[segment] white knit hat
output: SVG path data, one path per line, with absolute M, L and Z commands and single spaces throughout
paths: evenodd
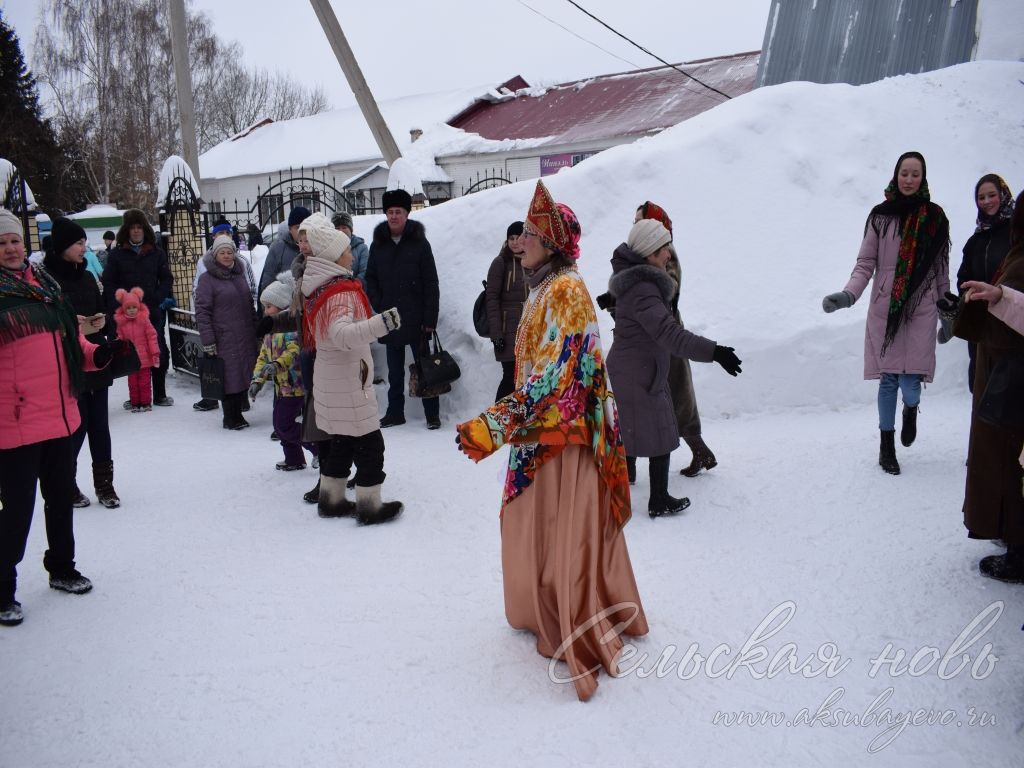
M 320 212 L 315 212 L 299 224 L 299 231 L 305 233 L 314 257 L 321 258 L 335 263 L 350 246 L 350 238 L 342 232 L 335 229 L 328 218 Z
M 24 229 L 21 221 L 9 210 L 0 208 L 0 235 L 15 234 L 24 239 Z
M 634 224 L 627 238 L 627 247 L 638 255 L 645 258 L 655 253 L 664 246 L 671 243 L 672 235 L 661 222 L 653 219 L 642 219 Z
M 287 309 L 290 307 L 295 285 L 295 280 L 290 271 L 284 271 L 277 275 L 276 280 L 268 285 L 261 294 L 260 300 L 263 305 L 272 305 L 281 309 Z

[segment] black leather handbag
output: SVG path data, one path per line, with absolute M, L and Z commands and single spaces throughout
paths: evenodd
M 452 356 L 442 348 L 437 332 L 432 333 L 433 347 L 431 351 L 429 338 L 424 338 L 423 347 L 417 364 L 419 371 L 419 384 L 421 388 L 427 390 L 434 389 L 453 382 L 461 376 L 460 368 Z

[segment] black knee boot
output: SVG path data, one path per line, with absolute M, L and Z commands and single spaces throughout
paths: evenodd
M 910 447 L 916 439 L 917 429 L 916 424 L 919 406 L 909 407 L 904 405 L 902 416 L 901 443 L 905 447 Z
M 636 480 L 636 457 L 630 456 L 626 456 L 627 471 L 628 481 L 629 485 L 634 485 Z
M 657 517 L 677 513 L 687 508 L 690 504 L 689 498 L 674 498 L 668 494 L 669 454 L 650 458 L 649 463 L 650 484 L 651 488 L 648 510 L 651 517 Z

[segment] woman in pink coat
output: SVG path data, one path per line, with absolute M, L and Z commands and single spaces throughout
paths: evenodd
M 0 210 L 0 625 L 17 625 L 23 617 L 20 603 L 16 602 L 17 566 L 24 556 L 35 502 L 37 481 L 43 497 L 48 547 L 42 560 L 53 589 L 78 594 L 89 591 L 93 584 L 76 570 L 72 504 L 75 497 L 75 453 L 72 436 L 81 422 L 75 394 L 84 390 L 84 371 L 107 365 L 111 358 L 111 349 L 86 342 L 80 333 L 75 312 L 50 274 L 27 263 L 20 220 L 8 211 Z
M 879 379 L 878 403 L 880 438 L 879 464 L 888 474 L 900 474 L 894 443 L 897 390 L 902 391 L 903 407 L 901 442 L 907 448 L 914 442 L 922 382 L 932 382 L 935 369 L 935 353 L 938 312 L 936 303 L 948 289 L 949 222 L 942 208 L 930 201 L 924 157 L 919 152 L 905 152 L 899 159 L 885 193 L 885 201 L 874 207 L 867 218 L 863 240 L 852 275 L 842 291 L 825 296 L 822 303 L 825 313 L 852 306 L 872 281 L 865 335 L 864 379 Z

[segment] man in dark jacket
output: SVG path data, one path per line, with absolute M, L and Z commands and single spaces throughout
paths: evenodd
M 256 296 L 261 296 L 265 288 L 274 281 L 280 272 L 290 269 L 292 262 L 299 252 L 297 241 L 299 225 L 312 214 L 308 208 L 301 206 L 296 206 L 291 209 L 288 219 L 286 232 L 280 232 L 270 247 L 262 271 Z
M 402 319 L 402 327 L 381 338 L 386 348 L 389 383 L 387 412 L 381 420 L 381 428 L 404 424 L 405 348 L 411 346 L 414 361 L 419 359 L 421 345 L 437 326 L 439 307 L 439 283 L 433 255 L 422 224 L 408 218 L 412 202 L 409 194 L 400 189 L 385 192 L 382 206 L 388 219 L 374 229 L 366 274 L 367 295 L 375 312 L 381 308 L 396 307 Z M 422 398 L 428 429 L 438 429 L 440 425 L 438 397 Z
M 153 404 L 157 406 L 173 406 L 173 399 L 166 394 L 166 375 L 169 365 L 169 352 L 164 334 L 166 311 L 175 303 L 171 295 L 172 277 L 167 256 L 157 243 L 154 231 L 141 210 L 131 209 L 125 212 L 122 225 L 117 233 L 115 247 L 110 253 L 102 277 L 104 299 L 110 316 L 108 323 L 113 323 L 112 316 L 118 305 L 115 294 L 118 289 L 131 290 L 134 286 L 143 289 L 143 301 L 149 310 L 150 320 L 156 331 L 160 350 L 160 366 L 152 372 Z

